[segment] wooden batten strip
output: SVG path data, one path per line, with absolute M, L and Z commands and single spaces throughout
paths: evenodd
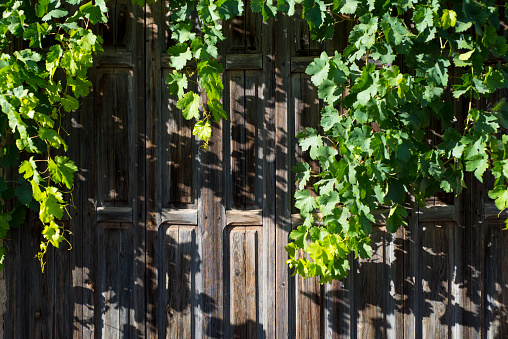
M 130 207 L 97 207 L 96 214 L 97 218 L 95 219 L 99 222 L 114 222 L 133 223 L 133 209 Z
M 445 206 L 436 206 L 420 208 L 417 212 L 419 222 L 426 221 L 424 222 L 430 221 L 455 220 L 455 205 L 447 205 Z
M 504 209 L 506 210 L 501 211 L 497 208 L 493 202 L 489 202 L 484 204 L 484 217 L 485 219 L 492 218 L 500 218 L 504 219 L 508 218 L 508 210 Z
M 226 70 L 263 70 L 263 59 L 262 54 L 227 54 L 226 57 Z
M 313 56 L 310 56 L 312 57 L 292 57 L 290 62 L 291 66 L 291 72 L 301 73 L 305 72 L 305 70 L 310 63 L 317 57 Z
M 163 208 L 161 215 L 161 223 L 168 223 L 172 225 L 190 225 L 197 226 L 198 213 L 197 209 L 177 209 Z
M 260 226 L 263 224 L 262 209 L 258 209 L 256 210 L 226 210 L 226 225 L 231 226 Z
M 133 57 L 132 52 L 128 51 L 107 51 L 102 52 L 98 53 L 96 59 L 95 66 L 100 67 L 133 67 Z

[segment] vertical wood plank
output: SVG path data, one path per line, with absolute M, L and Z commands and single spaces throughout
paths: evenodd
M 54 307 L 52 311 L 52 316 L 55 320 L 54 327 L 54 338 L 64 338 L 73 336 L 73 321 L 74 323 L 73 312 L 75 307 L 79 307 L 81 301 L 75 299 L 77 289 L 73 285 L 73 267 L 72 263 L 75 255 L 79 253 L 79 244 L 76 248 L 78 253 L 69 253 L 69 247 L 66 243 L 62 243 L 60 248 L 54 250 L 54 267 L 46 273 L 51 273 L 50 279 L 54 281 L 52 283 L 54 290 L 53 294 L 54 302 Z M 65 229 L 70 230 L 67 224 Z M 72 237 L 69 241 L 74 241 Z
M 387 332 L 386 313 L 388 313 L 387 304 L 390 287 L 387 274 L 389 263 L 385 262 L 385 240 L 384 233 L 374 231 L 371 235 L 372 240 L 371 245 L 373 249 L 372 254 L 372 258 L 359 260 L 359 273 L 355 274 L 355 282 L 358 313 L 358 337 L 363 338 L 383 338 L 387 336 Z
M 202 318 L 203 336 L 224 336 L 224 321 L 223 317 L 224 309 L 223 299 L 224 263 L 223 230 L 225 226 L 225 210 L 222 202 L 224 198 L 223 161 L 222 120 L 218 125 L 212 120 L 212 136 L 207 149 L 201 151 L 201 167 L 200 171 L 201 181 L 198 214 L 198 241 L 197 245 L 202 259 L 202 269 L 199 283 L 200 291 L 200 309 L 204 311 L 197 316 Z
M 393 235 L 393 253 L 390 255 L 393 260 L 391 264 L 392 268 L 393 291 L 391 295 L 394 299 L 394 303 L 393 308 L 395 313 L 394 316 L 394 320 L 395 324 L 392 332 L 394 337 L 403 339 L 405 326 L 405 304 L 409 302 L 409 296 L 405 294 L 406 291 L 405 286 L 411 283 L 410 279 L 407 275 L 408 272 L 405 271 L 405 262 L 408 257 L 406 240 L 404 238 L 405 232 L 407 232 L 407 225 L 406 227 L 402 227 Z M 415 213 L 414 209 L 409 209 L 407 221 L 410 224 Z
M 114 206 L 122 206 L 129 205 L 131 200 L 130 190 L 136 185 L 132 182 L 130 176 L 132 175 L 131 154 L 139 148 L 132 143 L 132 135 L 135 131 L 134 125 L 132 128 L 130 123 L 134 123 L 133 116 L 133 104 L 132 99 L 134 96 L 132 85 L 133 76 L 132 72 L 115 72 L 116 81 L 114 90 L 118 100 L 114 106 L 114 111 L 108 112 L 106 116 L 113 119 L 112 130 L 105 131 L 107 136 L 112 131 L 114 135 L 113 140 L 108 140 L 108 142 L 112 142 L 114 146 L 114 156 L 115 162 L 111 164 L 115 171 L 114 176 L 114 184 L 113 188 L 115 192 Z
M 137 287 L 135 283 L 136 279 L 135 268 L 141 264 L 135 260 L 136 245 L 134 239 L 135 236 L 134 227 L 129 224 L 122 224 L 123 228 L 117 231 L 119 239 L 119 265 L 116 272 L 119 280 L 118 300 L 119 316 L 119 333 L 122 338 L 129 337 L 140 337 L 143 333 L 136 323 L 135 317 L 136 301 L 135 296 Z
M 100 318 L 99 314 L 100 310 L 97 297 L 99 292 L 97 271 L 98 267 L 98 230 L 96 222 L 95 198 L 97 190 L 97 163 L 96 120 L 97 118 L 94 112 L 94 105 L 96 94 L 92 93 L 85 98 L 80 112 L 82 127 L 79 131 L 80 144 L 79 142 L 80 162 L 78 176 L 79 180 L 78 184 L 82 191 L 81 197 L 82 219 L 82 224 L 80 225 L 83 230 L 82 235 L 83 252 L 82 253 L 82 283 L 81 287 L 82 295 L 82 317 L 78 320 L 82 325 L 82 335 L 84 339 L 94 338 L 96 331 L 100 334 L 100 330 L 96 325 L 96 319 Z M 93 91 L 95 92 L 97 87 L 93 86 Z M 94 79 L 98 80 L 98 76 Z
M 193 305 L 192 300 L 195 295 L 194 292 L 194 287 L 192 283 L 193 274 L 194 274 L 192 265 L 195 260 L 194 232 L 193 228 L 180 227 L 179 232 L 179 240 L 180 244 L 183 248 L 181 262 L 183 273 L 181 277 L 182 281 L 181 285 L 182 287 L 181 294 L 182 292 L 182 314 L 180 320 L 180 328 L 178 338 L 190 338 L 192 333 L 192 313 Z
M 246 0 L 244 9 L 245 13 L 245 53 L 261 53 L 264 40 L 270 37 L 259 33 L 262 32 L 262 18 L 261 13 L 253 13 L 251 6 L 251 0 Z
M 104 206 L 124 206 L 129 205 L 130 197 L 130 190 L 132 186 L 130 179 L 132 168 L 131 164 L 133 151 L 138 149 L 132 142 L 135 125 L 131 125 L 133 111 L 133 89 L 132 85 L 133 75 L 130 71 L 107 69 L 100 71 L 99 81 L 96 94 L 100 111 L 96 113 L 99 118 L 97 127 L 100 132 L 97 136 L 97 142 L 100 148 L 98 155 L 99 173 L 101 182 L 100 191 L 100 203 Z
M 236 72 L 230 72 L 229 84 L 230 92 L 230 108 L 231 130 L 230 134 L 231 138 L 231 164 L 232 190 L 231 194 L 232 198 L 232 207 L 244 209 L 246 204 L 246 167 L 245 120 L 245 75 L 244 71 L 238 71 Z
M 116 89 L 116 78 L 112 72 L 101 71 L 95 93 L 97 97 L 99 111 L 97 116 L 98 120 L 97 128 L 99 128 L 100 133 L 97 134 L 97 144 L 99 148 L 97 155 L 99 168 L 98 170 L 100 185 L 100 199 L 99 201 L 107 206 L 114 206 L 117 195 L 115 184 L 115 165 L 116 149 L 114 139 L 116 126 L 113 117 L 114 112 L 116 112 L 116 105 L 118 101 Z M 103 138 L 109 138 L 106 140 Z
M 408 221 L 408 226 L 403 229 L 403 249 L 405 254 L 403 264 L 404 275 L 403 294 L 405 301 L 403 305 L 404 320 L 403 333 L 403 337 L 410 337 L 421 338 L 421 323 L 419 320 L 421 312 L 419 305 L 419 297 L 421 289 L 421 275 L 419 270 L 420 256 L 420 245 L 421 231 L 417 213 L 418 209 L 418 205 L 413 203 L 413 210 L 409 212 Z
M 484 319 L 483 337 L 490 339 L 497 338 L 505 338 L 508 334 L 508 308 L 507 306 L 508 294 L 507 290 L 508 286 L 508 275 L 505 268 L 508 256 L 508 250 L 505 244 L 508 239 L 507 233 L 501 229 L 505 227 L 502 223 L 494 222 L 490 222 L 484 225 L 486 229 L 485 268 L 484 283 L 484 305 L 483 309 Z
M 230 314 L 231 314 L 231 332 L 230 336 L 234 338 L 243 338 L 246 336 L 244 324 L 246 323 L 246 313 L 247 309 L 246 300 L 246 265 L 245 242 L 245 227 L 234 227 L 230 234 L 231 239 L 230 242 L 230 266 L 231 293 L 232 297 Z
M 106 338 L 120 338 L 120 328 L 119 299 L 120 287 L 118 274 L 120 246 L 120 240 L 117 229 L 111 228 L 101 228 L 100 235 L 98 278 L 99 307 L 100 313 L 96 315 L 100 318 L 97 330 L 101 332 L 101 337 Z M 106 226 L 105 224 L 100 226 Z
M 179 233 L 178 227 L 169 227 L 166 233 L 165 241 L 163 246 L 166 248 L 165 255 L 167 259 L 167 269 L 166 273 L 167 283 L 167 294 L 166 311 L 167 321 L 165 330 L 167 338 L 177 338 L 179 327 L 179 321 L 182 304 L 181 301 L 181 281 L 182 271 L 181 254 L 182 246 L 180 246 Z
M 245 71 L 245 152 L 246 170 L 245 172 L 246 208 L 262 208 L 262 168 L 263 166 L 262 161 L 263 157 L 262 150 L 262 139 L 260 139 L 260 129 L 262 128 L 263 112 L 260 108 L 263 100 L 258 91 L 260 87 L 261 79 L 259 72 L 255 71 Z
M 122 0 L 132 14 L 126 20 L 125 42 L 132 53 L 134 66 L 132 70 L 133 78 L 132 90 L 128 94 L 132 93 L 132 110 L 129 114 L 133 128 L 129 135 L 130 141 L 133 145 L 133 153 L 129 175 L 131 181 L 128 202 L 133 208 L 133 226 L 129 231 L 129 237 L 131 241 L 132 255 L 130 265 L 133 265 L 133 274 L 137 280 L 132 279 L 132 304 L 130 318 L 131 327 L 138 337 L 146 337 L 146 289 L 147 281 L 145 276 L 146 268 L 146 186 L 146 149 L 150 147 L 146 135 L 147 131 L 146 126 L 146 71 L 145 67 L 146 63 L 144 59 L 146 47 L 145 40 L 145 14 L 142 6 L 138 6 L 127 0 Z
M 308 30 L 308 24 L 302 17 L 302 12 L 303 8 L 300 6 L 295 7 L 295 14 L 291 21 L 292 34 L 291 35 L 292 40 L 291 49 L 291 57 L 296 56 L 308 56 L 309 52 L 310 36 Z
M 177 97 L 170 95 L 168 86 L 165 83 L 165 77 L 171 72 L 167 69 L 162 69 L 163 76 L 159 85 L 162 91 L 161 106 L 161 113 L 160 138 L 157 143 L 160 147 L 161 155 L 160 165 L 162 168 L 160 180 L 162 184 L 162 206 L 166 207 L 176 205 L 190 204 L 194 203 L 193 189 L 194 147 L 195 140 L 192 135 L 192 122 L 184 119 L 180 109 L 176 108 Z
M 86 207 L 83 201 L 83 196 L 84 188 L 82 184 L 86 179 L 81 173 L 81 149 L 78 145 L 84 140 L 80 140 L 80 134 L 84 127 L 82 118 L 83 110 L 81 108 L 72 118 L 68 120 L 67 129 L 71 133 L 69 143 L 69 145 L 76 145 L 69 150 L 69 158 L 80 164 L 77 175 L 74 178 L 74 189 L 73 196 L 75 200 L 76 208 L 71 211 L 70 230 L 72 232 L 71 241 L 73 251 L 71 265 L 69 268 L 71 276 L 70 286 L 66 287 L 72 290 L 72 301 L 71 310 L 68 319 L 68 330 L 61 331 L 57 337 L 63 338 L 69 336 L 79 339 L 83 338 L 83 329 L 84 325 L 83 318 L 83 296 L 85 287 L 84 276 L 84 250 L 83 241 L 85 233 L 83 229 Z M 68 255 L 69 251 L 64 251 L 63 256 Z M 62 302 L 70 304 L 64 300 L 68 298 L 63 298 Z M 92 98 L 92 93 L 90 93 L 88 98 Z M 84 100 L 83 104 L 90 103 Z
M 450 228 L 449 230 L 450 225 L 443 224 L 444 227 L 436 227 L 434 223 L 421 223 L 422 233 L 420 247 L 421 255 L 419 267 L 421 274 L 423 293 L 420 293 L 419 300 L 419 306 L 421 311 L 422 338 L 435 337 L 443 338 L 448 337 L 449 325 L 449 267 Z
M 350 329 L 351 325 L 351 319 L 353 315 L 351 304 L 353 299 L 351 295 L 351 274 L 347 278 L 342 281 L 335 281 L 331 284 L 325 284 L 325 296 L 324 305 L 325 309 L 324 316 L 324 338 L 330 339 L 343 338 L 351 338 L 351 333 Z
M 241 16 L 235 17 L 227 21 L 224 25 L 224 35 L 226 39 L 227 46 L 225 52 L 233 54 L 245 52 L 246 44 L 246 8 L 244 5 L 244 10 Z
M 284 248 L 288 238 L 288 234 L 291 228 L 290 217 L 291 191 L 289 170 L 290 166 L 289 149 L 292 136 L 288 130 L 290 116 L 287 97 L 291 97 L 288 81 L 289 71 L 289 42 L 287 17 L 279 14 L 275 21 L 273 31 L 278 33 L 273 36 L 274 53 L 278 57 L 265 59 L 268 71 L 275 73 L 275 83 L 268 83 L 268 93 L 274 93 L 275 121 L 275 144 L 267 144 L 275 148 L 275 185 L 270 187 L 274 187 L 276 200 L 275 209 L 270 211 L 276 212 L 275 225 L 265 225 L 269 227 L 275 227 L 275 301 L 275 332 L 273 337 L 278 338 L 294 337 L 293 331 L 294 327 L 294 307 L 289 298 L 289 271 L 286 263 L 287 253 Z M 267 55 L 271 55 L 273 51 L 267 50 Z M 274 60 L 273 65 L 270 59 Z M 271 96 L 265 99 L 270 100 Z
M 322 329 L 321 307 L 323 303 L 322 300 L 321 286 L 318 282 L 318 278 L 303 278 L 299 276 L 297 279 L 298 291 L 297 298 L 298 298 L 296 307 L 297 313 L 297 317 L 296 321 L 297 327 L 297 338 L 318 338 L 322 337 L 321 329 Z
M 246 320 L 245 324 L 246 330 L 245 339 L 253 339 L 257 338 L 257 325 L 259 320 L 258 315 L 258 253 L 259 249 L 257 235 L 258 231 L 246 229 L 245 236 L 245 274 L 246 278 L 245 285 L 246 311 Z
M 166 12 L 164 8 L 164 2 L 146 2 L 144 7 L 145 23 L 144 31 L 145 37 L 143 49 L 145 53 L 144 64 L 146 86 L 144 95 L 145 99 L 144 111 L 146 115 L 145 126 L 146 142 L 145 146 L 146 158 L 146 212 L 145 216 L 146 224 L 146 265 L 145 270 L 146 282 L 145 286 L 146 296 L 146 304 L 143 311 L 146 315 L 146 338 L 153 338 L 164 337 L 166 333 L 167 276 L 165 270 L 158 267 L 167 267 L 164 260 L 167 256 L 161 243 L 167 240 L 165 232 L 159 227 L 160 219 L 160 211 L 162 207 L 162 196 L 166 197 L 170 194 L 162 194 L 161 190 L 167 192 L 167 182 L 161 182 L 164 162 L 159 159 L 165 158 L 160 143 L 163 122 L 162 111 L 164 107 L 173 107 L 169 102 L 163 107 L 163 83 L 161 67 L 161 54 L 163 50 L 167 50 L 170 35 L 166 21 Z
M 166 314 L 166 319 L 165 326 L 159 332 L 159 337 L 176 338 L 190 338 L 192 335 L 192 325 L 193 327 L 192 314 L 193 304 L 192 300 L 195 296 L 193 289 L 192 277 L 193 273 L 193 262 L 195 259 L 194 228 L 186 226 L 171 226 L 167 228 L 163 245 L 165 249 L 163 253 L 165 260 L 165 279 L 167 288 L 162 289 L 161 294 L 163 298 L 161 302 Z

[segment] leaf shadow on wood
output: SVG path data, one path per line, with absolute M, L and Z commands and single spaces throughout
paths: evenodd
M 325 309 L 321 315 L 322 332 L 332 332 L 334 337 L 362 337 L 388 338 L 395 337 L 396 333 L 405 333 L 416 338 L 443 337 L 450 335 L 465 335 L 469 333 L 488 334 L 495 338 L 501 338 L 508 321 L 505 304 L 507 284 L 500 260 L 504 260 L 501 245 L 507 236 L 501 233 L 501 225 L 492 225 L 486 244 L 484 286 L 478 286 L 481 268 L 454 262 L 454 258 L 460 258 L 457 253 L 453 253 L 453 242 L 457 241 L 453 223 L 442 224 L 433 222 L 422 224 L 416 229 L 406 229 L 393 235 L 375 229 L 372 235 L 373 255 L 371 259 L 351 260 L 351 273 L 344 281 L 319 286 L 316 280 L 309 282 L 297 277 L 297 334 L 308 330 L 298 328 L 299 324 L 305 324 L 307 317 L 317 314 L 313 309 L 320 305 Z M 475 249 L 465 250 L 474 256 L 479 254 Z

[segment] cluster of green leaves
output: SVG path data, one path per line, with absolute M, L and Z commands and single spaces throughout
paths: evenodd
M 464 174 L 471 171 L 480 182 L 487 170 L 493 174 L 495 183 L 489 194 L 500 211 L 508 207 L 508 136 L 499 136 L 500 128 L 508 128 L 508 105 L 503 101 L 491 105 L 488 109 L 478 104 L 479 100 L 507 86 L 507 32 L 500 23 L 500 16 L 508 17 L 508 9 L 492 0 L 277 0 L 251 0 L 251 7 L 267 20 L 280 12 L 293 16 L 296 6 L 302 6 L 302 16 L 308 23 L 312 39 L 320 41 L 333 38 L 337 23 L 347 20 L 353 23 L 346 48 L 331 55 L 323 53 L 310 64 L 306 70 L 324 103 L 319 130 L 308 128 L 297 135 L 301 147 L 320 168 L 313 172 L 310 163 L 303 162 L 294 167 L 297 181 L 296 205 L 305 221 L 290 233 L 291 242 L 286 247 L 289 254 L 288 265 L 304 277 L 320 276 L 322 283 L 345 277 L 349 268 L 349 253 L 365 258 L 371 256 L 370 235 L 375 218 L 373 212 L 381 206 L 390 209 L 385 223 L 387 231 L 394 232 L 403 224 L 408 214 L 407 198 L 411 193 L 419 206 L 424 206 L 426 199 L 441 191 L 459 193 L 465 185 Z M 178 105 L 187 119 L 197 118 L 194 133 L 207 143 L 210 137 L 210 115 L 218 121 L 226 116 L 220 105 L 222 86 L 219 75 L 223 70 L 217 60 L 217 42 L 223 40 L 220 22 L 242 12 L 241 1 L 171 1 L 173 39 L 178 43 L 169 49 L 171 65 L 176 70 L 166 79 L 171 89 L 179 98 Z M 200 111 L 202 95 L 187 90 L 189 77 L 182 71 L 192 58 L 197 62 L 196 72 L 199 86 L 208 96 L 208 109 Z M 458 111 L 450 97 L 468 107 L 467 112 Z M 439 128 L 429 128 L 431 121 Z M 308 185 L 312 177 L 315 183 Z
M 308 18 L 310 26 L 315 28 L 318 38 L 327 38 L 332 25 L 331 17 L 351 19 L 356 23 L 350 32 L 347 49 L 330 57 L 325 52 L 305 69 L 326 105 L 321 113 L 321 132 L 309 128 L 298 134 L 300 146 L 319 164 L 319 172 L 313 172 L 309 163 L 301 163 L 293 169 L 297 174 L 296 204 L 306 221 L 289 235 L 293 241 L 286 248 L 289 254 L 288 264 L 304 277 L 321 276 L 321 283 L 346 277 L 349 252 L 364 258 L 371 255 L 369 234 L 375 221 L 373 212 L 381 206 L 389 208 L 386 224 L 387 232 L 394 232 L 403 224 L 408 214 L 407 196 L 412 193 L 418 205 L 424 206 L 426 199 L 441 191 L 459 193 L 465 185 L 464 174 L 471 171 L 480 182 L 489 168 L 497 181 L 489 194 L 501 211 L 508 206 L 508 136 L 499 137 L 501 127 L 508 128 L 508 105 L 502 100 L 486 110 L 477 105 L 479 99 L 507 87 L 507 35 L 500 27 L 499 14 L 506 8 L 497 6 L 494 1 L 440 1 L 436 0 L 402 1 L 347 0 L 343 1 L 316 1 L 324 10 L 321 17 Z M 447 96 L 459 99 L 469 107 L 466 113 L 459 112 Z M 310 177 L 318 178 L 313 187 L 307 188 Z M 432 120 L 439 126 L 435 131 L 428 127 Z M 434 133 L 434 141 L 429 141 L 429 132 Z
M 174 0 L 167 3 L 168 9 L 171 13 L 170 29 L 172 33 L 172 38 L 176 43 L 167 50 L 170 56 L 170 66 L 174 68 L 173 72 L 167 76 L 166 82 L 169 86 L 171 93 L 178 96 L 177 107 L 181 109 L 185 120 L 196 119 L 192 134 L 204 141 L 204 146 L 207 147 L 211 134 L 211 116 L 219 123 L 222 118 L 227 119 L 227 113 L 223 110 L 221 101 L 223 88 L 221 76 L 223 72 L 223 65 L 217 60 L 218 54 L 217 44 L 225 39 L 222 33 L 222 22 L 235 16 L 241 15 L 243 8 L 243 0 L 221 0 L 217 1 L 209 0 L 192 1 Z M 202 100 L 202 94 L 191 91 L 186 91 L 190 82 L 196 82 L 202 92 L 206 94 L 206 100 Z M 196 65 L 190 65 L 194 61 Z
M 0 5 L 0 45 L 3 52 L 0 58 L 0 135 L 1 139 L 0 156 L 0 166 L 4 171 L 0 181 L 0 239 L 5 239 L 9 228 L 18 226 L 24 221 L 27 207 L 37 211 L 43 227 L 42 236 L 38 257 L 44 270 L 44 255 L 50 243 L 57 248 L 65 240 L 62 219 L 69 203 L 64 194 L 72 192 L 74 174 L 77 168 L 73 161 L 61 154 L 68 149 L 61 135 L 64 131 L 61 124 L 63 115 L 79 108 L 79 99 L 90 92 L 91 83 L 87 78 L 87 71 L 93 64 L 92 55 L 101 49 L 102 39 L 93 33 L 88 25 L 106 22 L 107 7 L 104 0 L 80 4 L 81 0 L 51 0 L 27 1 L 1 0 Z M 0 270 L 3 265 L 5 254 L 5 246 L 0 247 Z

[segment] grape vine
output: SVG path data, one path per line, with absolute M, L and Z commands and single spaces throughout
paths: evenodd
M 349 268 L 349 253 L 365 258 L 371 256 L 370 237 L 375 210 L 382 206 L 389 210 L 385 225 L 388 232 L 395 232 L 405 221 L 408 211 L 407 199 L 411 194 L 419 205 L 424 205 L 425 199 L 440 191 L 459 193 L 464 186 L 464 174 L 470 171 L 480 182 L 489 171 L 496 181 L 488 193 L 500 211 L 508 207 L 508 136 L 498 133 L 508 126 L 508 106 L 503 99 L 487 107 L 479 105 L 479 100 L 507 87 L 508 51 L 506 21 L 508 11 L 505 4 L 494 0 L 276 0 L 251 0 L 252 11 L 261 13 L 265 22 L 280 12 L 293 16 L 297 5 L 302 7 L 302 18 L 308 22 L 312 38 L 319 41 L 333 38 L 337 23 L 346 20 L 352 23 L 347 47 L 330 55 L 323 53 L 305 69 L 324 104 L 319 129 L 308 128 L 298 134 L 300 146 L 320 168 L 314 172 L 310 163 L 302 162 L 293 168 L 297 180 L 296 205 L 305 221 L 290 233 L 288 265 L 304 277 L 320 276 L 322 283 L 345 277 Z M 105 0 L 81 4 L 79 0 L 53 0 L 25 1 L 1 0 L 0 43 L 4 52 L 0 59 L 0 129 L 1 141 L 0 165 L 5 170 L 0 181 L 0 239 L 5 239 L 8 230 L 24 221 L 27 207 L 36 210 L 43 225 L 43 238 L 38 256 L 44 268 L 44 254 L 50 244 L 57 247 L 65 240 L 62 220 L 71 200 L 64 198 L 72 191 L 76 164 L 55 150 L 68 148 L 63 139 L 62 116 L 79 108 L 79 98 L 88 95 L 91 84 L 87 77 L 94 53 L 101 50 L 101 38 L 93 33 L 89 25 L 107 22 Z M 221 103 L 223 87 L 221 75 L 224 71 L 218 55 L 218 43 L 224 40 L 221 23 L 243 13 L 243 0 L 171 0 L 166 3 L 171 14 L 170 27 L 175 43 L 168 51 L 173 72 L 165 79 L 185 118 L 196 120 L 193 132 L 207 147 L 211 134 L 212 120 L 228 119 Z M 431 120 L 441 125 L 430 144 L 425 136 Z M 468 109 L 464 114 L 455 110 L 450 97 L 465 104 Z M 189 91 L 189 82 L 197 82 L 199 92 Z M 0 267 L 5 257 L 5 248 L 0 246 Z M 194 62 L 193 72 L 187 67 Z M 132 0 L 143 6 L 144 1 Z
M 302 6 L 302 18 L 308 22 L 312 38 L 319 41 L 333 38 L 336 23 L 347 20 L 353 23 L 346 48 L 331 55 L 323 53 L 305 69 L 325 105 L 321 113 L 320 129 L 308 128 L 297 135 L 301 147 L 320 168 L 313 172 L 310 163 L 302 162 L 293 168 L 297 181 L 296 204 L 305 222 L 292 231 L 286 249 L 289 255 L 288 265 L 303 277 L 319 276 L 322 283 L 346 277 L 349 267 L 349 253 L 365 258 L 371 255 L 370 234 L 375 221 L 373 211 L 382 206 L 389 210 L 385 225 L 388 232 L 395 232 L 405 221 L 408 214 L 407 198 L 411 194 L 420 206 L 425 205 L 425 199 L 441 191 L 459 194 L 465 185 L 464 174 L 471 171 L 480 182 L 488 170 L 495 178 L 494 186 L 488 193 L 500 211 L 508 207 L 508 135 L 499 136 L 501 128 L 508 128 L 508 106 L 503 99 L 484 110 L 478 101 L 507 86 L 507 31 L 500 18 L 508 18 L 507 6 L 497 1 L 388 0 L 251 0 L 252 11 L 261 12 L 265 21 L 281 12 L 294 16 L 296 6 Z M 210 115 L 218 120 L 226 117 L 219 103 L 222 84 L 219 77 L 208 72 L 223 72 L 222 67 L 214 60 L 217 56 L 216 43 L 223 39 L 219 22 L 241 13 L 241 1 L 199 1 L 194 4 L 173 0 L 173 36 L 179 43 L 169 51 L 175 72 L 167 78 L 170 88 L 179 98 L 178 105 L 187 119 L 198 119 L 193 132 L 207 143 L 210 136 Z M 201 104 L 199 94 L 187 90 L 187 77 L 181 70 L 192 57 L 197 60 L 199 84 L 209 98 L 208 109 Z M 438 121 L 441 130 L 436 131 L 436 141 L 430 144 L 425 136 L 431 120 Z M 464 116 L 455 110 L 448 96 L 467 102 L 468 109 Z M 200 36 L 192 32 L 192 9 L 197 9 L 201 28 Z M 310 178 L 317 180 L 310 186 Z
M 90 25 L 106 22 L 107 7 L 104 0 L 97 0 L 80 5 L 80 0 L 57 1 L 53 0 L 25 1 L 3 0 L 0 4 L 0 45 L 3 52 L 0 58 L 0 134 L 1 138 L 0 155 L 0 165 L 4 173 L 0 180 L 0 239 L 5 239 L 10 228 L 17 227 L 24 222 L 27 208 L 37 211 L 42 225 L 42 239 L 38 256 L 43 271 L 45 262 L 44 256 L 49 245 L 59 247 L 62 241 L 66 241 L 63 219 L 71 202 L 66 197 L 72 194 L 74 174 L 77 168 L 73 161 L 63 155 L 56 155 L 59 149 L 67 150 L 67 146 L 61 134 L 66 132 L 61 125 L 64 115 L 79 109 L 79 99 L 88 95 L 91 84 L 87 77 L 87 70 L 93 66 L 92 54 L 102 50 L 102 39 L 93 33 Z M 3 266 L 6 251 L 3 242 L 0 248 L 0 270 Z

